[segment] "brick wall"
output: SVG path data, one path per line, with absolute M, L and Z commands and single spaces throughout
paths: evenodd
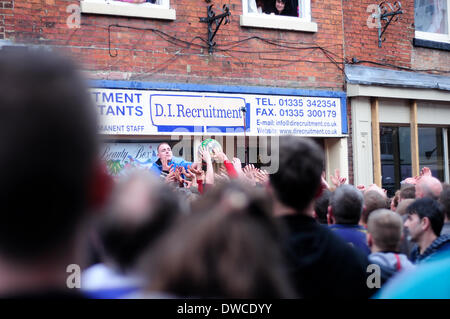
M 446 70 L 450 70 L 450 52 L 433 49 L 414 47 L 413 42 L 415 28 L 414 25 L 414 1 L 402 1 L 402 6 L 403 14 L 399 15 L 398 21 L 393 21 L 389 26 L 383 37 L 387 39 L 382 44 L 381 48 L 378 47 L 378 32 L 376 28 L 370 28 L 367 23 L 369 17 L 372 13 L 368 11 L 369 5 L 378 4 L 382 1 L 366 0 L 343 0 L 344 18 L 345 48 L 345 54 L 346 58 L 349 62 L 354 58 L 371 61 L 383 64 L 392 64 L 398 66 L 422 70 L 429 69 Z M 363 63 L 368 66 L 385 67 L 376 64 Z M 395 1 L 387 1 L 392 4 Z
M 13 26 L 12 19 L 14 5 L 14 1 L 12 0 L 6 1 L 8 0 L 0 0 L 0 40 L 4 39 L 9 38 L 14 28 Z
M 45 44 L 55 46 L 73 55 L 82 62 L 84 68 L 92 78 L 152 81 L 186 82 L 190 83 L 271 86 L 336 90 L 343 90 L 344 75 L 326 56 L 321 48 L 311 49 L 290 49 L 272 45 L 264 41 L 256 39 L 257 37 L 295 47 L 316 45 L 326 49 L 327 54 L 342 63 L 343 58 L 343 37 L 341 0 L 311 0 L 312 19 L 318 24 L 318 33 L 312 33 L 240 27 L 239 17 L 242 13 L 242 0 L 211 1 L 218 15 L 223 4 L 229 4 L 231 13 L 231 24 L 222 25 L 214 40 L 220 45 L 253 37 L 254 39 L 242 42 L 233 47 L 222 47 L 227 50 L 209 55 L 202 39 L 207 39 L 207 24 L 199 22 L 199 17 L 206 17 L 206 9 L 209 4 L 202 0 L 171 0 L 171 7 L 176 9 L 177 20 L 170 21 L 98 15 L 82 14 L 80 28 L 69 28 L 66 22 L 72 13 L 65 11 L 70 4 L 79 4 L 79 1 L 42 0 L 15 1 L 13 21 L 16 31 L 10 37 L 17 42 Z M 153 29 L 145 31 L 113 27 L 111 31 L 111 52 L 109 51 L 108 28 L 112 23 L 140 28 Z
M 411 67 L 411 61 L 412 41 L 414 34 L 414 1 L 401 1 L 403 13 L 399 16 L 399 20 L 390 24 L 383 36 L 386 40 L 382 44 L 381 48 L 378 47 L 378 29 L 373 27 L 368 27 L 368 22 L 375 22 L 369 18 L 371 14 L 370 5 L 378 4 L 382 1 L 366 0 L 357 1 L 351 0 L 343 0 L 344 16 L 345 48 L 346 60 L 351 61 L 353 57 L 362 60 L 367 60 L 379 63 L 386 63 L 406 67 Z M 392 0 L 391 4 L 395 3 Z
M 415 47 L 412 52 L 412 68 L 420 70 L 431 70 L 450 71 L 450 51 L 446 51 L 427 48 Z M 447 72 L 446 76 L 450 76 Z

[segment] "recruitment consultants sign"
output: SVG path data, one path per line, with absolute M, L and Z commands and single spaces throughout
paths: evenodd
M 273 135 L 277 136 L 288 135 L 334 137 L 343 136 L 341 98 L 332 97 L 294 96 L 252 94 L 232 94 L 204 92 L 113 89 L 93 88 L 91 92 L 94 101 L 100 118 L 99 130 L 100 134 L 115 135 L 167 135 L 172 133 L 179 135 L 242 135 L 245 129 L 248 136 L 256 136 Z

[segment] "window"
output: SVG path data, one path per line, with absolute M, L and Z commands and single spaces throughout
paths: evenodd
M 317 24 L 311 21 L 311 15 L 310 0 L 242 0 L 243 13 L 240 17 L 240 26 L 289 30 L 311 32 L 317 32 Z
M 419 162 L 420 168 L 429 167 L 432 173 L 432 175 L 440 180 L 444 180 L 444 159 L 443 155 L 444 151 L 443 146 L 443 128 L 427 127 L 418 127 L 419 145 Z
M 450 31 L 449 27 L 450 13 L 449 9 L 450 7 L 450 0 L 415 0 L 415 37 L 419 39 L 440 42 L 450 43 Z
M 382 181 L 382 187 L 387 190 L 389 196 L 393 196 L 396 190 L 400 188 L 400 182 L 406 178 L 411 177 L 412 171 L 411 161 L 410 136 L 410 128 L 405 126 L 393 127 L 395 126 L 380 126 L 380 151 L 381 159 Z
M 109 15 L 123 16 L 147 18 L 170 20 L 176 20 L 176 14 L 175 10 L 170 8 L 170 0 L 145 0 L 147 1 L 139 0 L 81 0 L 80 3 L 82 13 L 100 14 Z
M 382 187 L 388 191 L 388 196 L 393 196 L 396 190 L 400 188 L 400 182 L 405 179 L 412 176 L 411 151 L 411 135 L 409 126 L 380 126 L 380 149 L 382 177 Z M 446 170 L 445 159 L 445 146 L 444 138 L 447 134 L 447 130 L 439 127 L 418 127 L 418 142 L 419 168 L 421 169 L 426 166 L 430 168 L 432 175 L 442 181 L 445 179 Z

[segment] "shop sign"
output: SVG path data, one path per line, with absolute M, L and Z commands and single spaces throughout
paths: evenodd
M 292 96 L 249 94 L 235 94 L 171 91 L 116 89 L 105 89 L 95 88 L 90 90 L 100 119 L 99 128 L 99 134 L 112 135 L 234 135 L 240 136 L 244 134 L 244 128 L 248 136 L 277 136 L 290 135 L 320 137 L 338 137 L 343 135 L 342 128 L 341 99 L 332 97 Z

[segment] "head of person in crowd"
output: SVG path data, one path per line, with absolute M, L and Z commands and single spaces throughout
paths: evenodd
M 105 262 L 122 274 L 133 271 L 136 263 L 143 252 L 149 249 L 161 236 L 182 214 L 186 214 L 181 204 L 178 193 L 174 191 L 167 185 L 163 183 L 149 172 L 144 170 L 137 169 L 119 181 L 112 195 L 106 212 L 98 222 L 98 233 Z
M 413 177 L 409 177 L 407 178 L 402 181 L 401 182 L 401 189 L 405 188 L 403 187 L 415 186 L 417 183 L 417 179 Z
M 367 226 L 368 232 L 367 240 L 372 252 L 396 252 L 398 251 L 403 231 L 403 222 L 401 216 L 396 213 L 386 209 L 377 209 L 369 217 Z
M 443 186 L 443 189 L 440 195 L 439 202 L 441 203 L 443 210 L 444 214 L 445 222 L 450 222 L 450 184 L 445 183 Z
M 324 165 L 324 155 L 323 151 L 317 143 L 310 139 L 298 137 L 287 136 L 279 138 L 279 167 L 278 171 L 270 175 L 269 192 L 271 192 L 276 200 L 275 205 L 277 205 L 275 212 L 278 211 L 284 214 L 289 213 L 295 213 L 306 214 L 312 216 L 313 208 L 313 198 L 320 196 L 322 190 L 321 177 Z
M 314 216 L 319 223 L 324 224 L 328 224 L 328 222 L 327 218 L 329 202 L 332 194 L 332 192 L 326 189 L 322 193 L 315 201 L 314 204 Z
M 400 215 L 400 216 L 404 216 L 407 214 L 407 210 L 408 206 L 412 204 L 415 200 L 416 199 L 408 198 L 403 200 L 398 204 L 396 211 L 396 213 Z
M 387 198 L 383 193 L 383 195 L 379 192 L 373 190 L 369 190 L 364 193 L 364 210 L 362 214 L 361 222 L 363 225 L 367 225 L 368 218 L 371 213 L 375 210 L 384 208 L 388 208 L 386 200 Z
M 398 190 L 394 193 L 396 194 L 390 199 L 390 209 L 395 212 L 398 205 L 400 197 L 400 190 Z
M 401 243 L 403 236 L 403 219 L 399 214 L 387 209 L 377 209 L 369 216 L 368 223 L 368 228 L 367 241 L 372 253 L 368 256 L 371 263 L 379 265 L 381 272 L 381 284 L 383 285 L 397 273 L 406 270 L 412 270 L 414 266 L 408 259 L 406 255 L 400 252 Z
M 408 216 L 404 224 L 404 226 L 408 228 L 410 236 L 412 241 L 417 243 L 422 251 L 426 249 L 430 243 L 440 236 L 444 221 L 444 218 L 441 206 L 438 202 L 428 197 L 425 198 L 417 199 L 412 204 L 407 207 L 407 212 Z
M 328 214 L 329 224 L 333 224 L 354 225 L 358 224 L 363 210 L 363 196 L 359 190 L 355 187 L 349 184 L 345 184 L 338 187 L 334 192 L 329 205 L 328 210 Z
M 170 162 L 172 159 L 173 155 L 171 146 L 167 143 L 163 142 L 164 143 L 160 143 L 157 148 L 157 157 L 162 161 Z
M 100 168 L 98 157 L 97 125 L 95 111 L 86 85 L 70 59 L 48 51 L 31 51 L 26 46 L 0 50 L 0 148 L 9 154 L 0 158 L 0 165 L 5 168 L 2 172 L 0 198 L 3 206 L 0 227 L 0 294 L 25 293 L 32 290 L 36 292 L 46 290 L 60 291 L 66 289 L 67 265 L 82 262 L 75 254 L 78 241 L 90 209 L 103 200 L 108 180 Z
M 400 190 L 399 201 L 400 202 L 405 199 L 415 199 L 416 197 L 416 188 L 413 184 L 409 186 L 404 187 Z
M 431 176 L 422 176 L 417 182 L 416 186 L 415 187 L 415 192 L 416 198 L 420 198 L 429 197 L 435 200 L 438 200 L 441 192 L 442 190 L 442 185 L 440 181 L 436 178 Z
M 283 298 L 292 297 L 293 293 L 285 273 L 279 246 L 274 233 L 270 213 L 270 202 L 262 190 L 252 189 L 234 182 L 220 185 L 211 191 L 203 203 L 199 203 L 192 215 L 180 221 L 174 229 L 168 233 L 158 247 L 157 252 L 149 257 L 142 265 L 142 269 L 148 272 L 150 276 L 149 291 L 169 294 L 179 297 L 254 298 Z

